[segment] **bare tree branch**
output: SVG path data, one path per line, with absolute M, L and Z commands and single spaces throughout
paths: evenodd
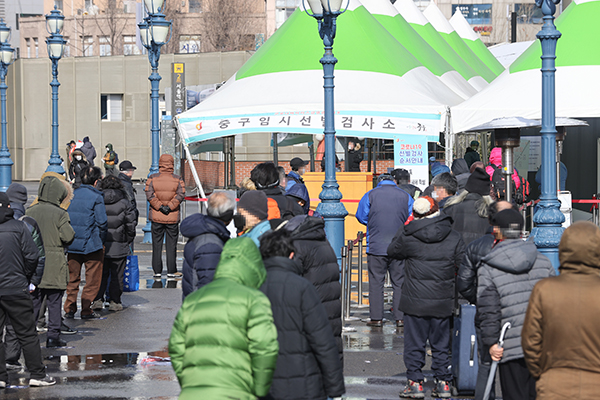
M 204 30 L 205 38 L 212 48 L 217 51 L 226 51 L 249 50 L 253 48 L 254 36 L 251 30 L 252 24 L 251 16 L 255 12 L 256 5 L 253 1 L 245 0 L 204 0 L 205 9 L 203 13 Z
M 122 33 L 127 25 L 127 16 L 124 12 L 124 5 L 122 0 L 106 0 L 104 10 L 102 13 L 94 16 L 96 24 L 102 35 L 108 39 L 108 44 L 110 47 L 110 55 L 122 55 L 123 53 Z

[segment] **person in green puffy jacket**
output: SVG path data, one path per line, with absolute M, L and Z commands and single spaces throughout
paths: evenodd
M 175 320 L 169 343 L 169 350 L 173 367 L 182 389 L 179 399 L 254 399 L 267 395 L 270 388 L 279 350 L 276 332 L 269 299 L 258 289 L 266 279 L 266 271 L 258 248 L 250 238 L 243 237 L 229 240 L 224 247 L 212 282 L 187 296 Z

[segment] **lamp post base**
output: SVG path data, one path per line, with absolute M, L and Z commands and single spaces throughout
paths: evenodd
M 335 253 L 339 265 L 341 265 L 341 250 L 345 242 L 345 218 L 348 214 L 348 213 L 344 206 L 340 201 L 342 197 L 341 193 L 338 189 L 324 188 L 320 196 L 322 201 L 318 206 L 316 211 L 322 215 L 324 220 L 326 236 Z M 329 196 L 328 201 L 323 198 L 328 194 L 333 194 L 336 198 L 332 203 Z
M 151 224 L 151 223 L 148 219 L 146 224 L 142 229 L 142 230 L 144 233 L 144 235 L 142 243 L 147 244 L 152 244 Z
M 12 167 L 13 163 L 11 159 L 10 160 L 10 155 L 4 155 L 0 151 L 0 191 L 5 192 L 12 183 Z
M 60 163 L 58 165 L 50 162 L 46 170 L 46 172 L 54 172 L 60 174 L 65 174 L 65 170 L 64 169 Z

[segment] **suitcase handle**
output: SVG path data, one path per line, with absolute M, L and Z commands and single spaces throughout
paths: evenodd
M 475 346 L 476 340 L 475 335 L 471 335 L 470 358 L 469 361 L 470 368 L 474 366 L 474 360 Z

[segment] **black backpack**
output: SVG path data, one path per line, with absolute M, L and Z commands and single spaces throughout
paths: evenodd
M 506 200 L 506 187 L 505 176 L 501 167 L 491 164 L 491 165 L 494 170 L 491 185 L 493 190 L 498 200 Z M 519 176 L 520 183 L 520 187 L 517 189 L 514 181 L 511 175 L 510 179 L 510 183 L 512 186 L 512 200 L 517 204 L 523 204 L 527 202 L 530 193 L 528 181 Z

